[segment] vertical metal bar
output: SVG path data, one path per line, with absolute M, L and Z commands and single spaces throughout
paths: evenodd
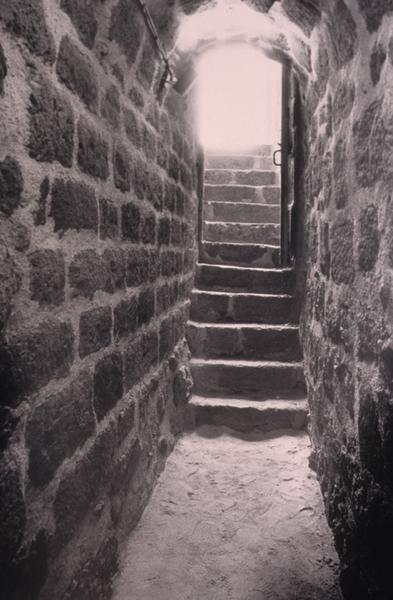
M 282 266 L 288 266 L 289 262 L 290 233 L 289 228 L 289 156 L 290 134 L 289 128 L 290 126 L 290 79 L 291 67 L 289 62 L 284 62 L 282 68 L 282 121 L 281 144 L 282 153 L 281 158 L 281 231 L 280 254 L 280 261 Z

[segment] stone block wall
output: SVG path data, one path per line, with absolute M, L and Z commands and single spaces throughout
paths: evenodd
M 320 24 L 311 36 L 313 51 L 313 77 L 309 86 L 305 111 L 308 128 L 308 145 L 306 159 L 306 214 L 307 260 L 306 300 L 303 309 L 303 343 L 311 416 L 311 430 L 315 453 L 315 462 L 329 518 L 342 564 L 342 579 L 346 598 L 360 600 L 387 600 L 392 596 L 393 578 L 391 563 L 393 547 L 393 270 L 392 240 L 393 236 L 393 122 L 392 118 L 393 70 L 393 3 L 388 0 L 335 0 L 326 4 Z
M 195 261 L 197 198 L 197 178 L 192 118 L 180 96 L 159 86 L 163 71 L 135 0 L 0 0 L 0 336 L 1 457 L 0 462 L 0 573 L 2 592 L 8 600 L 108 598 L 122 542 L 138 519 L 182 424 L 183 410 L 191 385 L 184 331 Z M 158 26 L 164 28 L 173 15 L 167 9 Z

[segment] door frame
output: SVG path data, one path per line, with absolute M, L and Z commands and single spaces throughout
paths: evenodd
M 289 266 L 290 262 L 290 235 L 291 231 L 290 224 L 290 158 L 293 154 L 292 147 L 292 139 L 290 127 L 291 117 L 291 110 L 290 106 L 291 98 L 291 82 L 292 66 L 290 60 L 284 60 L 282 63 L 282 82 L 281 115 L 281 175 L 280 230 L 280 260 L 281 266 Z

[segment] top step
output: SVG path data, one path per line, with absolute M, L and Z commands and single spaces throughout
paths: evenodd
M 273 144 L 260 144 L 262 145 L 252 147 L 248 147 L 243 150 L 238 149 L 231 152 L 223 150 L 211 151 L 206 155 L 210 156 L 222 155 L 229 156 L 240 156 L 247 155 L 264 156 L 268 156 L 272 154 L 273 148 Z
M 266 156 L 244 155 L 235 155 L 231 156 L 225 155 L 208 155 L 205 159 L 205 169 L 224 169 L 247 170 L 267 170 L 276 169 L 273 163 L 272 156 L 272 153 Z
M 278 185 L 278 178 L 276 170 L 247 170 L 225 169 L 207 169 L 205 172 L 205 184 L 232 185 L 246 185 L 253 186 L 274 185 Z

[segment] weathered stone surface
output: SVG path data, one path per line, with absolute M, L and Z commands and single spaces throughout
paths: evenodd
M 121 214 L 122 218 L 121 223 L 122 238 L 134 242 L 138 242 L 140 237 L 140 211 L 138 207 L 133 203 L 130 202 L 121 206 Z
M 174 402 L 176 406 L 184 406 L 187 402 L 191 396 L 193 385 L 193 381 L 190 369 L 186 366 L 181 366 L 176 372 L 174 379 L 173 390 L 173 396 Z
M 370 68 L 371 80 L 375 86 L 379 81 L 382 69 L 386 59 L 386 51 L 383 45 L 379 44 L 376 44 L 373 49 L 370 59 Z
M 152 211 L 143 215 L 141 230 L 141 239 L 144 244 L 150 244 L 154 245 L 156 240 L 156 219 L 155 215 Z M 177 243 L 174 238 L 172 241 L 173 243 Z
M 333 121 L 335 128 L 351 113 L 355 98 L 355 86 L 353 82 L 345 77 L 339 84 L 334 94 L 333 99 L 332 112 L 333 110 Z
M 298 329 L 293 326 L 280 327 L 268 326 L 259 327 L 254 324 L 248 326 L 239 324 L 228 326 L 189 322 L 187 329 L 187 338 L 193 357 L 215 359 L 262 360 L 281 361 L 287 362 L 301 360 L 301 354 L 298 336 Z
M 79 461 L 74 468 L 70 468 L 64 475 L 60 482 L 54 503 L 55 532 L 53 543 L 56 550 L 60 550 L 74 536 L 83 520 L 99 498 L 109 486 L 113 455 L 116 442 L 116 436 L 113 426 L 109 425 L 105 430 L 101 432 L 88 452 Z
M 371 205 L 362 211 L 360 219 L 360 237 L 358 246 L 359 264 L 359 268 L 363 271 L 370 271 L 375 266 L 378 256 L 380 235 L 378 229 L 378 212 L 375 206 Z
M 16 405 L 27 395 L 45 385 L 52 379 L 59 379 L 67 375 L 73 360 L 73 345 L 74 337 L 71 323 L 50 319 L 18 334 L 13 334 L 3 346 L 1 350 L 0 371 L 0 388 L 2 392 L 2 400 L 5 405 Z
M 69 270 L 69 282 L 71 287 L 75 289 L 75 294 L 91 298 L 97 290 L 102 290 L 106 288 L 108 277 L 107 265 L 94 250 L 84 250 L 75 256 L 71 263 Z
M 64 600 L 80 600 L 83 598 L 101 600 L 108 600 L 112 595 L 112 580 L 117 572 L 119 567 L 118 546 L 116 537 L 112 536 L 108 536 L 101 545 L 96 554 L 91 554 L 89 557 L 74 575 L 70 584 L 64 595 Z
M 19 420 L 14 411 L 8 407 L 0 406 L 0 451 L 2 452 L 6 449 L 9 442 L 12 436 L 15 431 L 18 424 Z
M 321 13 L 319 8 L 314 1 L 307 0 L 300 2 L 302 3 L 291 0 L 283 0 L 282 3 L 284 9 L 291 21 L 299 25 L 306 35 L 309 36 L 321 17 Z M 269 8 L 269 5 L 273 2 L 267 2 L 264 0 L 264 4 Z M 258 2 L 258 10 L 259 6 L 260 2 Z
M 74 119 L 71 104 L 47 81 L 42 79 L 32 85 L 29 109 L 30 121 L 30 135 L 28 145 L 30 156 L 40 162 L 52 162 L 57 161 L 67 168 L 72 166 L 74 128 Z
M 59 78 L 69 89 L 78 95 L 88 108 L 95 112 L 97 111 L 98 99 L 98 87 L 94 69 L 90 61 L 78 48 L 67 35 L 61 41 L 56 67 L 56 71 Z
M 141 325 L 149 322 L 154 315 L 155 311 L 155 294 L 154 289 L 150 288 L 146 290 L 143 290 L 140 294 L 138 302 L 138 324 Z
M 115 339 L 125 337 L 131 333 L 136 329 L 138 321 L 138 302 L 136 297 L 133 296 L 118 303 L 114 310 L 114 335 Z
M 101 179 L 107 179 L 109 173 L 108 156 L 108 145 L 102 133 L 92 127 L 86 119 L 81 118 L 78 123 L 78 135 L 79 139 L 78 154 L 78 164 L 82 171 L 94 177 Z
M 329 278 L 330 274 L 330 253 L 329 230 L 329 222 L 320 222 L 320 238 L 319 242 L 320 252 L 320 267 L 321 271 L 325 276 Z
M 159 357 L 160 361 L 164 359 L 170 350 L 172 346 L 173 342 L 174 333 L 172 325 L 173 323 L 171 317 L 167 317 L 161 321 L 159 332 Z
M 116 405 L 117 401 L 121 399 L 123 392 L 123 365 L 122 358 L 120 353 L 115 352 L 111 354 L 107 355 L 96 364 L 94 375 L 94 407 L 98 420 L 102 420 L 107 413 Z
M 391 151 L 392 141 L 388 136 L 381 114 L 381 105 L 380 101 L 375 101 L 364 111 L 359 120 L 354 123 L 353 128 L 353 142 L 356 172 L 358 184 L 362 187 L 370 187 L 387 174 L 385 165 L 386 157 L 390 155 Z
M 359 7 L 365 19 L 367 27 L 370 32 L 376 31 L 380 25 L 385 14 L 388 12 L 393 10 L 393 0 L 358 0 Z
M 115 205 L 111 201 L 104 198 L 101 198 L 99 202 L 100 224 L 99 230 L 101 239 L 105 239 L 107 238 L 114 239 L 118 238 L 119 225 L 118 227 L 118 212 Z
M 334 224 L 331 229 L 330 241 L 331 253 L 331 273 L 333 280 L 338 284 L 350 284 L 353 282 L 355 275 L 353 249 L 353 225 L 351 221 L 345 219 L 345 221 Z
M 127 287 L 134 287 L 146 282 L 149 278 L 149 254 L 145 250 L 138 248 L 128 249 L 126 261 L 126 281 Z
M 142 50 L 137 73 L 137 78 L 141 83 L 146 90 L 149 90 L 154 76 L 156 64 L 156 53 L 155 55 L 153 44 L 151 38 L 146 38 L 146 40 Z
M 10 314 L 12 305 L 12 298 L 17 293 L 20 288 L 22 280 L 22 275 L 14 260 L 10 254 L 5 244 L 0 244 L 0 279 L 1 283 L 0 288 L 0 330 L 4 327 Z
M 98 25 L 95 15 L 96 2 L 93 0 L 61 0 L 61 7 L 69 16 L 78 33 L 81 40 L 87 47 L 91 48 L 93 47 L 97 31 Z
M 139 382 L 144 375 L 153 367 L 157 367 L 158 355 L 158 335 L 156 329 L 149 329 L 135 338 L 128 344 L 124 354 L 124 364 L 125 386 L 127 391 L 134 385 Z
M 129 63 L 133 63 L 137 55 L 143 35 L 143 19 L 139 9 L 132 0 L 119 0 L 112 10 L 110 30 L 109 35 L 110 39 L 118 43 L 127 58 Z
M 73 381 L 59 392 L 49 396 L 47 400 L 36 408 L 27 422 L 26 431 L 26 442 L 29 453 L 29 476 L 34 486 L 42 486 L 48 483 L 53 477 L 57 469 L 65 459 L 73 455 L 76 449 L 80 446 L 93 434 L 95 426 L 94 417 L 92 409 L 92 377 L 88 371 L 84 371 Z
M 64 299 L 65 275 L 65 268 L 64 259 L 61 251 L 56 251 L 48 249 L 34 251 L 30 256 L 30 283 L 31 299 L 36 300 L 41 304 L 51 304 L 58 305 L 62 303 Z
M 381 434 L 379 430 L 379 423 L 378 412 L 375 400 L 372 396 L 368 395 L 361 398 L 359 413 L 359 435 L 360 457 L 364 467 L 371 472 L 377 481 L 381 481 L 382 477 L 383 464 L 382 445 Z
M 134 145 L 134 146 L 139 147 L 141 143 L 141 135 L 139 127 L 137 118 L 134 111 L 128 109 L 124 109 L 124 125 L 126 134 L 129 139 Z
M 49 178 L 45 177 L 42 181 L 40 187 L 40 194 L 39 198 L 37 202 L 37 208 L 34 212 L 34 223 L 36 226 L 41 225 L 45 225 L 46 221 L 47 200 L 48 198 L 50 189 Z
M 234 318 L 238 322 L 246 322 L 279 324 L 292 321 L 294 317 L 293 302 L 293 298 L 283 296 L 274 298 L 274 302 L 271 297 L 254 294 L 234 294 L 229 292 L 217 293 L 212 294 L 208 292 L 204 292 L 199 291 L 193 293 L 191 297 L 191 319 L 204 322 L 231 322 Z
M 155 282 L 160 275 L 160 256 L 158 247 L 148 250 L 148 277 L 150 282 Z
M 334 303 L 332 298 L 329 296 L 326 307 L 326 322 L 327 334 L 333 343 L 337 345 L 342 345 L 347 352 L 352 352 L 354 345 L 354 321 L 355 319 L 351 299 L 337 295 Z
M 47 62 L 52 63 L 55 58 L 55 46 L 53 38 L 47 26 L 44 9 L 41 1 L 33 0 L 13 0 L 13 3 L 6 0 L 0 0 L 0 21 L 3 21 L 6 29 L 16 36 L 23 38 L 27 46 L 32 53 L 42 58 Z
M 203 396 L 219 396 L 223 397 L 236 396 L 247 398 L 254 397 L 262 399 L 272 397 L 272 393 L 276 397 L 283 397 L 290 394 L 292 398 L 303 397 L 305 389 L 303 378 L 303 367 L 296 363 L 275 363 L 253 362 L 212 361 L 197 359 L 193 359 L 191 363 L 191 370 L 194 381 L 194 392 Z
M 2 47 L 0 43 L 0 95 L 3 95 L 4 91 L 4 82 L 7 75 L 8 70 L 7 69 L 7 63 L 3 48 Z
M 19 163 L 14 158 L 7 156 L 4 160 L 0 162 L 0 211 L 4 213 L 7 216 L 11 216 L 21 203 L 22 194 L 24 185 L 22 172 Z
M 24 534 L 26 523 L 26 514 L 22 482 L 22 476 L 16 464 L 12 462 L 7 462 L 3 460 L 0 466 L 0 495 L 1 499 L 0 506 L 0 569 L 4 586 L 15 584 L 12 571 L 13 559 L 16 555 L 21 545 Z
M 143 95 L 141 91 L 136 87 L 131 87 L 131 88 L 128 95 L 134 105 L 138 108 L 142 110 L 144 109 L 145 104 L 145 100 Z
M 9 580 L 2 580 L 3 584 L 2 591 L 10 598 L 37 598 L 46 578 L 48 572 L 49 552 L 48 544 L 49 534 L 45 529 L 40 529 L 31 542 L 27 542 L 22 546 L 13 562 L 10 572 L 11 576 Z
M 105 347 L 111 343 L 112 319 L 112 312 L 111 307 L 99 307 L 82 313 L 80 317 L 80 334 L 79 353 L 82 358 Z
M 143 480 L 147 473 L 148 465 L 140 444 L 139 440 L 135 440 L 125 451 L 117 462 L 113 471 L 112 482 L 110 493 L 111 505 L 111 513 L 113 521 L 117 523 L 127 502 L 128 522 L 136 523 L 140 515 L 141 510 L 140 497 L 141 488 L 143 488 Z M 128 494 L 131 488 L 132 492 L 131 498 Z
M 327 51 L 325 47 L 321 44 L 318 49 L 317 61 L 315 68 L 317 80 L 316 83 L 316 88 L 317 94 L 320 98 L 324 95 L 326 88 L 329 75 L 329 56 Z
M 136 416 L 136 404 L 135 400 L 132 396 L 128 396 L 128 401 L 126 407 L 119 412 L 117 426 L 118 433 L 119 443 L 120 444 L 132 433 L 135 426 Z
M 120 95 L 118 90 L 115 85 L 111 85 L 106 91 L 102 103 L 102 114 L 105 119 L 109 122 L 111 126 L 117 129 L 119 128 L 120 118 Z
M 169 218 L 170 217 L 164 216 L 160 218 L 158 228 L 158 240 L 159 244 L 168 245 L 170 240 L 170 226 L 171 222 Z
M 241 269 L 229 266 L 207 265 L 197 265 L 196 281 L 200 289 L 219 290 L 228 290 L 269 294 L 285 293 L 291 291 L 293 284 L 293 278 L 294 274 L 292 270 L 280 269 L 275 270 L 251 269 Z
M 138 164 L 134 172 L 134 185 L 137 195 L 140 199 L 144 198 L 144 194 L 146 194 L 146 198 L 156 210 L 162 210 L 163 200 L 163 185 L 159 174 L 153 169 L 147 170 L 144 165 Z
M 269 223 L 249 223 L 227 222 L 227 223 L 211 221 L 205 221 L 204 228 L 204 240 L 211 241 L 229 243 L 260 243 L 270 245 L 277 245 L 279 241 L 279 224 Z
M 360 360 L 368 362 L 375 361 L 382 351 L 383 346 L 386 339 L 388 337 L 385 324 L 383 320 L 380 316 L 382 312 L 380 302 L 370 298 L 366 301 L 361 301 L 359 309 L 358 336 L 358 356 Z
M 390 63 L 393 64 L 393 37 L 391 37 L 389 41 L 388 48 L 388 55 Z
M 124 252 L 121 248 L 109 248 L 104 251 L 102 258 L 103 266 L 106 277 L 105 291 L 109 293 L 113 293 L 117 290 L 125 289 L 125 280 L 126 268 Z
M 67 181 L 56 179 L 52 188 L 52 198 L 50 214 L 53 217 L 55 225 L 54 231 L 64 231 L 69 229 L 82 230 L 91 230 L 96 232 L 98 227 L 98 218 L 97 203 L 95 197 L 94 190 L 82 183 L 71 180 Z
M 129 191 L 131 187 L 131 171 L 132 161 L 130 156 L 124 147 L 116 145 L 114 152 L 113 166 L 114 170 L 114 182 L 116 187 L 122 191 L 125 192 Z
M 357 28 L 356 23 L 349 8 L 344 0 L 335 0 L 327 5 L 331 15 L 329 22 L 330 34 L 331 41 L 335 62 L 340 69 L 343 66 L 351 60 L 355 53 L 357 45 Z
M 347 170 L 347 153 L 345 139 L 339 139 L 336 143 L 333 154 L 334 196 L 336 208 L 340 209 L 346 206 L 348 202 Z

